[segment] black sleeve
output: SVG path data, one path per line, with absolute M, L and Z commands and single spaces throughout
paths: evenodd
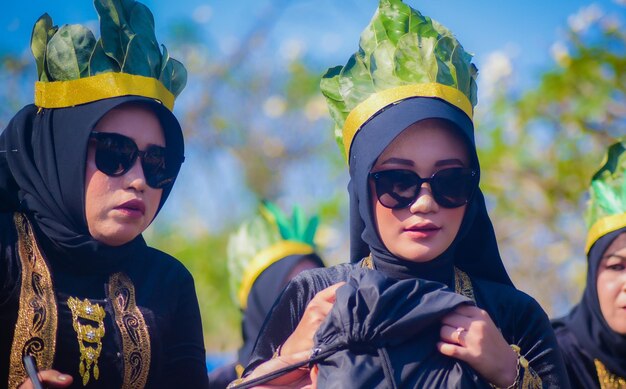
M 516 310 L 515 324 L 516 330 L 513 339 L 508 341 L 520 347 L 520 353 L 529 363 L 530 368 L 541 380 L 541 387 L 546 388 L 570 388 L 569 382 L 563 359 L 554 333 L 547 315 L 536 301 L 528 296 L 524 295 L 526 298 L 525 305 Z
M 178 301 L 175 310 L 173 323 L 167 336 L 163 339 L 165 356 L 164 370 L 160 376 L 164 379 L 163 388 L 208 388 L 208 377 L 205 358 L 206 359 L 200 313 L 193 279 L 190 273 L 185 269 L 181 273 L 181 282 L 177 285 L 178 293 Z
M 339 265 L 331 268 L 315 269 L 304 271 L 291 280 L 283 290 L 270 310 L 260 331 L 248 365 L 243 373 L 244 377 L 261 363 L 270 359 L 278 347 L 285 342 L 297 326 L 308 304 L 315 294 L 331 285 L 345 280 L 347 267 Z

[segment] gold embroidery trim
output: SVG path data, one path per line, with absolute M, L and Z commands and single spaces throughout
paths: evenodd
M 456 267 L 454 267 L 455 277 L 455 292 L 464 296 L 470 299 L 475 302 L 475 298 L 472 283 L 470 277 L 464 272 Z
M 86 386 L 90 379 L 90 371 L 93 365 L 93 378 L 98 381 L 99 375 L 98 359 L 102 349 L 102 344 L 101 339 L 105 335 L 104 318 L 106 314 L 102 306 L 96 303 L 92 303 L 86 298 L 82 301 L 74 297 L 70 297 L 67 302 L 72 314 L 73 327 L 77 335 L 80 354 L 79 369 L 79 374 L 81 375 L 83 386 Z M 97 323 L 97 328 L 88 323 L 93 322 Z
M 622 378 L 610 372 L 599 359 L 594 359 L 594 362 L 596 369 L 601 389 L 626 389 L 626 378 Z
M 36 242 L 32 229 L 26 217 L 19 213 L 15 213 L 14 220 L 18 235 L 18 251 L 22 268 L 20 294 L 18 316 L 15 328 L 11 351 L 8 380 L 8 388 L 17 388 L 27 377 L 21 357 L 28 354 L 34 356 L 38 369 L 43 370 L 52 368 L 56 345 L 57 319 L 57 306 L 50 272 Z
M 114 273 L 109 280 L 109 295 L 111 299 L 115 315 L 115 320 L 121 334 L 124 363 L 124 374 L 122 388 L 143 388 L 147 381 L 151 360 L 151 346 L 149 332 L 143 316 L 136 304 L 134 285 L 125 273 Z

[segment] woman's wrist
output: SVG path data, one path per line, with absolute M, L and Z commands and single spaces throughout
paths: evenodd
M 503 379 L 501 383 L 491 385 L 492 387 L 497 388 L 508 389 L 512 389 L 516 387 L 520 379 L 522 369 L 527 367 L 528 363 L 526 359 L 521 355 L 521 350 L 519 346 L 511 344 L 510 346 L 513 353 L 515 357 L 515 369 L 513 370 L 507 369 L 507 373 L 502 376 Z

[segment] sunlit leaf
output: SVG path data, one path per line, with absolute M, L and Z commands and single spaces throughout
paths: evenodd
M 77 79 L 88 74 L 89 60 L 96 43 L 93 33 L 88 29 L 81 25 L 65 25 L 58 30 L 52 37 L 48 43 L 46 55 L 48 71 L 53 80 L 68 80 Z

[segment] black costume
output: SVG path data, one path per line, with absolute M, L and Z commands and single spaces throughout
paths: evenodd
M 608 379 L 612 375 L 613 381 L 618 381 L 621 377 L 621 384 L 626 386 L 626 336 L 617 333 L 611 329 L 604 318 L 599 305 L 596 282 L 599 264 L 605 251 L 620 234 L 626 232 L 626 228 L 621 228 L 603 236 L 594 243 L 588 254 L 588 266 L 586 286 L 581 300 L 567 316 L 553 321 L 553 325 L 559 345 L 562 351 L 569 376 L 570 382 L 573 388 L 597 388 L 604 387 L 600 382 Z
M 34 355 L 40 367 L 53 368 L 74 377 L 73 387 L 82 387 L 87 370 L 87 387 L 111 388 L 116 387 L 207 387 L 207 380 L 203 339 L 199 309 L 191 274 L 173 257 L 147 246 L 141 235 L 120 247 L 107 246 L 93 239 L 89 234 L 85 217 L 85 164 L 89 134 L 100 118 L 112 109 L 126 103 L 146 104 L 161 121 L 168 151 L 183 156 L 183 140 L 180 126 L 171 112 L 156 100 L 135 96 L 125 96 L 101 100 L 69 108 L 41 109 L 31 104 L 20 111 L 0 136 L 0 147 L 8 152 L 0 154 L 1 213 L 0 220 L 0 324 L 4 331 L 0 341 L 0 381 L 18 385 L 24 378 L 18 369 L 23 352 Z M 96 344 L 99 339 L 101 348 L 96 364 L 88 366 L 83 358 L 89 350 L 81 352 L 81 347 Z M 97 329 L 79 341 L 76 328 L 87 323 Z M 163 205 L 171 189 L 171 185 L 164 188 L 159 208 Z
M 351 150 L 351 180 L 349 187 L 352 210 L 353 261 L 365 252 L 364 247 L 370 247 L 372 267 L 394 279 L 420 278 L 441 283 L 460 293 L 463 288 L 458 281 L 467 277 L 477 306 L 486 310 L 509 344 L 517 344 L 530 364 L 529 373 L 540 378 L 544 387 L 567 387 L 566 373 L 547 316 L 535 300 L 513 287 L 500 259 L 494 233 L 487 214 L 482 194 L 478 191 L 468 205 L 460 230 L 451 246 L 438 258 L 422 264 L 401 260 L 390 254 L 378 237 L 372 212 L 367 176 L 377 157 L 391 141 L 409 125 L 425 118 L 443 118 L 456 124 L 466 137 L 474 163 L 478 166 L 473 137 L 473 124 L 460 110 L 438 99 L 417 97 L 389 107 L 366 123 L 354 139 Z M 308 303 L 316 293 L 335 283 L 348 280 L 348 276 L 354 268 L 365 266 L 366 261 L 304 272 L 290 282 L 273 309 L 260 335 L 248 370 L 269 359 L 296 327 Z

